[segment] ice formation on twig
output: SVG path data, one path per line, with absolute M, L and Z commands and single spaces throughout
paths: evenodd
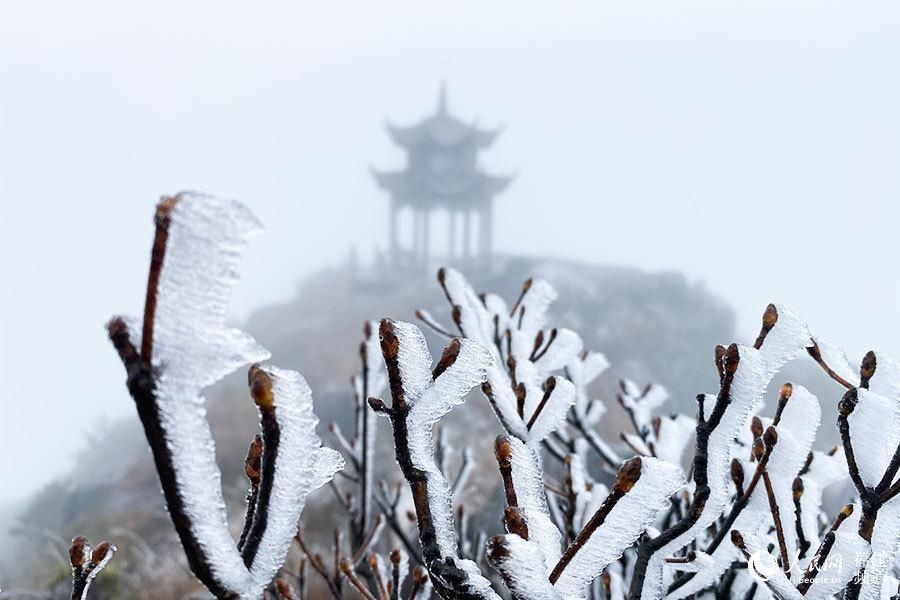
M 218 598 L 259 598 L 285 560 L 308 493 L 326 483 L 344 464 L 337 452 L 324 448 L 315 432 L 317 420 L 312 411 L 312 394 L 300 374 L 267 366 L 252 366 L 249 375 L 250 392 L 259 409 L 262 434 L 258 481 L 252 481 L 250 512 L 239 548 L 228 529 L 220 475 L 202 394 L 203 389 L 240 367 L 267 358 L 269 353 L 244 333 L 225 326 L 226 305 L 237 276 L 237 264 L 248 239 L 260 228 L 257 220 L 243 205 L 199 194 L 185 193 L 161 200 L 156 213 L 156 228 L 142 325 L 117 317 L 108 326 L 110 337 L 126 368 L 128 389 L 134 398 L 158 471 L 168 509 L 193 572 Z M 248 476 L 256 468 L 255 461 L 248 461 Z
M 72 540 L 69 550 L 69 557 L 72 570 L 72 585 L 71 600 L 85 600 L 92 582 L 108 564 L 117 550 L 115 545 L 105 541 L 93 548 L 85 537 L 77 536 Z
M 474 341 L 455 339 L 446 347 L 438 363 L 432 371 L 432 359 L 422 332 L 414 325 L 384 319 L 379 328 L 382 351 L 386 365 L 392 401 L 390 407 L 376 397 L 369 400 L 373 409 L 390 419 L 393 430 L 397 462 L 411 489 L 417 518 L 422 554 L 436 592 L 444 598 L 477 599 L 492 599 L 499 598 L 474 562 L 460 557 L 451 506 L 450 486 L 435 461 L 433 429 L 438 420 L 463 401 L 471 389 L 485 380 L 486 372 L 492 363 L 491 354 L 484 346 Z
M 664 572 L 665 557 L 673 556 L 704 532 L 725 511 L 730 499 L 730 476 L 733 448 L 732 442 L 759 407 L 764 392 L 771 379 L 784 364 L 799 355 L 811 342 L 805 325 L 793 313 L 770 304 L 764 315 L 762 330 L 753 347 L 733 344 L 727 348 L 718 346 L 716 356 L 720 379 L 720 389 L 708 414 L 706 410 L 707 397 L 699 396 L 700 416 L 696 432 L 696 451 L 693 464 L 694 491 L 690 512 L 655 538 L 648 538 L 640 543 L 629 594 L 631 600 L 662 598 L 671 573 Z

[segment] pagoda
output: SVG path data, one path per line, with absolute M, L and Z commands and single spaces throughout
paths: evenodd
M 372 171 L 377 184 L 390 195 L 390 259 L 393 264 L 427 265 L 431 255 L 430 229 L 433 213 L 440 210 L 446 211 L 448 231 L 446 259 L 489 258 L 491 254 L 494 196 L 503 191 L 511 181 L 511 177 L 487 174 L 479 168 L 478 153 L 492 144 L 501 130 L 480 129 L 475 123 L 467 124 L 450 115 L 447 108 L 446 86 L 442 82 L 436 113 L 409 127 L 400 127 L 387 123 L 387 129 L 393 142 L 403 148 L 407 155 L 405 168 L 397 171 Z M 412 238 L 410 246 L 402 248 L 398 238 L 400 217 L 405 210 L 412 214 Z

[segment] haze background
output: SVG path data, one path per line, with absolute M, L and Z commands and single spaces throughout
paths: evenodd
M 103 324 L 114 312 L 140 313 L 152 228 L 152 208 L 159 195 L 192 188 L 244 200 L 269 228 L 251 247 L 233 303 L 236 320 L 267 303 L 291 297 L 301 276 L 344 259 L 354 245 L 365 259 L 386 240 L 386 199 L 372 182 L 367 166 L 398 167 L 403 156 L 383 131 L 385 117 L 404 125 L 433 111 L 442 71 L 447 76 L 452 113 L 506 129 L 486 158 L 489 169 L 520 175 L 497 205 L 496 245 L 503 252 L 558 256 L 658 270 L 677 270 L 702 281 L 736 308 L 739 338 L 751 340 L 766 302 L 780 301 L 801 314 L 816 332 L 847 348 L 853 361 L 870 346 L 900 354 L 900 281 L 897 246 L 900 188 L 900 5 L 893 2 L 520 2 L 204 2 L 5 2 L 0 11 L 0 502 L 19 500 L 71 466 L 70 459 L 98 423 L 134 413 L 121 366 L 106 339 Z M 698 360 L 707 360 L 711 349 L 698 348 Z

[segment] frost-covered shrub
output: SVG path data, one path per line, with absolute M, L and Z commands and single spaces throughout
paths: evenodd
M 887 598 L 897 594 L 895 562 L 900 544 L 900 365 L 884 354 L 867 353 L 857 374 L 841 351 L 811 334 L 802 320 L 782 306 L 768 305 L 754 345 L 731 344 L 714 349 L 719 391 L 698 396 L 696 416 L 659 414 L 668 397 L 665 388 L 622 380 L 617 400 L 633 427 L 614 441 L 601 438 L 597 426 L 610 404 L 590 396 L 590 384 L 610 365 L 602 354 L 586 350 L 577 332 L 547 325 L 547 311 L 557 295 L 548 281 L 528 280 L 512 307 L 495 294 L 477 294 L 459 272 L 442 268 L 437 278 L 450 305 L 453 329 L 423 310 L 415 313 L 424 324 L 449 340 L 435 364 L 422 331 L 414 324 L 386 319 L 366 324 L 359 372 L 353 380 L 355 420 L 349 436 L 332 424 L 331 431 L 348 465 L 316 437 L 310 390 L 298 373 L 255 364 L 269 355 L 249 337 L 224 326 L 225 309 L 240 253 L 258 223 L 242 205 L 186 193 L 160 203 L 143 321 L 114 318 L 108 330 L 128 372 L 128 383 L 156 463 L 166 503 L 192 571 L 219 598 L 304 598 L 307 566 L 323 580 L 331 597 L 344 598 L 346 583 L 363 598 L 531 599 L 828 598 Z M 236 542 L 228 532 L 219 474 L 201 390 L 237 368 L 250 364 L 250 393 L 259 408 L 261 433 L 251 444 L 245 467 L 250 485 L 244 529 Z M 479 389 L 497 417 L 496 464 L 506 506 L 497 522 L 503 531 L 472 531 L 457 498 L 471 470 L 473 457 L 465 450 L 457 473 L 450 473 L 449 448 L 438 425 L 447 412 L 462 406 L 473 389 Z M 761 414 L 765 392 L 787 362 L 808 354 L 845 392 L 838 406 L 842 447 L 823 452 L 812 447 L 821 418 L 820 401 L 799 384 L 782 383 L 772 411 Z M 328 482 L 346 518 L 348 539 L 335 530 L 332 561 L 315 552 L 297 529 L 306 495 Z M 407 487 L 416 535 L 411 536 L 401 507 L 402 489 L 374 480 L 375 446 L 376 414 L 389 419 L 395 459 Z M 296 574 L 282 568 L 295 535 L 304 557 Z M 827 488 L 850 501 L 830 514 L 824 499 Z M 691 464 L 686 475 L 681 468 L 685 453 Z

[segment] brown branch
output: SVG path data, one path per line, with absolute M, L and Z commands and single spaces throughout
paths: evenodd
M 412 572 L 412 577 L 413 583 L 408 596 L 408 600 L 416 600 L 420 592 L 422 592 L 428 579 L 428 575 L 425 569 L 421 566 L 417 566 Z
M 417 309 L 415 312 L 416 317 L 436 333 L 440 335 L 451 339 L 454 337 L 452 333 L 434 319 L 432 315 L 423 309 Z
M 792 484 L 792 494 L 794 506 L 795 524 L 795 528 L 799 545 L 799 558 L 804 558 L 811 544 L 806 538 L 802 525 L 802 514 L 801 501 L 804 490 L 804 486 L 802 478 L 797 476 Z
M 355 566 L 369 550 L 375 542 L 383 529 L 384 525 L 384 516 L 380 513 L 376 516 L 374 524 L 353 555 L 352 561 Z
M 778 314 L 775 305 L 770 303 L 764 312 L 762 322 L 762 328 L 754 344 L 754 348 L 758 350 L 762 347 L 764 341 L 768 334 L 777 322 L 778 318 Z
M 556 387 L 556 378 L 552 376 L 547 378 L 544 385 L 544 390 L 542 398 L 530 418 L 527 424 L 527 430 L 530 431 L 543 410 Z
M 740 551 L 746 560 L 751 560 L 742 535 L 738 530 L 731 530 L 731 541 Z M 767 580 L 765 580 L 766 585 L 773 594 L 774 597 L 778 597 L 771 582 Z
M 517 497 L 512 476 L 511 456 L 512 452 L 510 440 L 507 436 L 501 435 L 495 439 L 494 449 L 506 497 L 506 502 L 507 506 L 518 506 Z
M 162 199 L 156 208 L 155 221 L 156 230 L 151 253 L 151 259 L 146 292 L 142 333 L 141 356 L 148 367 L 152 366 L 153 339 L 157 300 L 158 287 L 167 246 L 169 228 L 171 221 L 171 213 L 179 200 L 178 195 Z
M 511 309 L 509 315 L 511 319 L 514 316 L 525 296 L 532 286 L 533 284 L 533 279 L 529 277 L 523 284 L 523 286 L 519 296 Z
M 782 569 L 789 578 L 790 573 L 790 567 L 789 558 L 786 546 L 785 535 L 780 513 L 769 473 L 764 471 L 762 476 L 769 503 L 770 511 L 772 515 L 774 525 L 780 554 Z
M 337 575 L 333 576 L 329 574 L 320 555 L 312 553 L 305 542 L 302 529 L 295 535 L 295 539 L 308 560 L 309 564 L 318 575 L 324 579 L 331 594 L 337 600 L 341 600 L 342 598 L 340 590 L 336 584 Z
M 132 342 L 127 326 L 122 318 L 116 317 L 107 324 L 108 336 L 126 368 L 128 390 L 133 399 L 149 445 L 160 481 L 167 508 L 192 572 L 215 596 L 223 596 L 228 592 L 219 583 L 208 560 L 204 546 L 200 542 L 192 528 L 176 478 L 173 455 L 169 450 L 156 397 L 156 379 L 148 361 L 143 359 Z
M 732 506 L 731 510 L 713 540 L 707 548 L 705 553 L 710 554 L 714 552 L 722 542 L 734 523 L 749 501 L 759 481 L 763 477 L 769 459 L 778 439 L 776 428 L 770 426 L 764 434 L 763 438 L 755 438 L 753 447 L 754 455 L 757 459 L 756 468 L 752 477 L 745 491 Z
M 359 458 L 356 453 L 351 442 L 346 437 L 336 423 L 330 422 L 328 426 L 329 431 L 333 436 L 343 451 L 343 453 L 349 460 L 357 473 L 362 473 L 362 467 Z
M 377 600 L 369 591 L 366 587 L 358 578 L 349 560 L 343 560 L 340 564 L 340 569 L 344 575 L 357 590 L 365 600 Z
M 281 431 L 275 415 L 275 401 L 272 378 L 264 371 L 255 365 L 250 368 L 248 377 L 251 394 L 260 411 L 260 421 L 263 445 L 261 463 L 261 474 L 252 523 L 245 537 L 241 552 L 244 563 L 249 568 L 253 563 L 268 525 L 268 511 L 274 483 L 277 457 L 279 450 Z
M 261 435 L 256 434 L 249 447 L 247 456 L 245 460 L 245 473 L 250 483 L 250 487 L 246 496 L 246 505 L 247 505 L 244 525 L 237 546 L 239 551 L 243 548 L 253 522 L 258 496 L 262 468 L 263 440 Z
M 439 542 L 429 499 L 429 479 L 427 473 L 415 466 L 411 454 L 407 419 L 410 411 L 410 405 L 406 396 L 399 358 L 400 344 L 392 320 L 382 319 L 379 329 L 382 352 L 385 362 L 391 394 L 392 403 L 389 408 L 380 399 L 370 398 L 369 403 L 373 410 L 384 413 L 390 418 L 394 439 L 395 457 L 411 491 L 424 563 L 429 571 L 437 594 L 444 597 L 450 597 L 460 600 L 480 600 L 485 596 L 467 584 L 472 576 L 456 564 L 457 556 L 443 556 Z M 454 339 L 447 345 L 432 374 L 433 380 L 442 376 L 456 361 L 462 348 L 459 339 Z
M 401 553 L 398 548 L 394 548 L 390 553 L 389 557 L 391 564 L 391 583 L 390 596 L 389 600 L 399 600 L 400 589 L 401 585 L 401 577 L 402 575 L 400 571 L 401 557 Z
M 375 496 L 374 499 L 385 518 L 387 524 L 403 545 L 407 552 L 414 561 L 420 565 L 424 565 L 424 561 L 420 553 L 402 527 L 397 517 L 396 508 L 396 504 L 389 504 Z
M 732 344 L 727 349 L 716 347 L 716 365 L 720 375 L 720 386 L 715 405 L 707 420 L 699 421 L 696 430 L 695 453 L 692 466 L 695 489 L 693 502 L 688 513 L 673 525 L 654 538 L 646 538 L 639 543 L 628 596 L 629 600 L 639 600 L 651 557 L 666 545 L 691 529 L 700 518 L 711 493 L 708 478 L 708 448 L 710 435 L 719 425 L 724 414 L 731 401 L 730 395 L 732 382 L 739 365 L 740 356 L 737 344 Z
M 839 375 L 826 363 L 821 355 L 821 351 L 817 343 L 814 339 L 812 346 L 807 347 L 807 351 L 810 356 L 823 370 L 827 375 L 839 384 L 847 389 L 853 388 L 854 386 Z
M 361 412 L 359 421 L 361 429 L 358 433 L 360 440 L 360 451 L 359 464 L 361 468 L 359 475 L 360 481 L 360 505 L 359 516 L 354 525 L 354 544 L 358 541 L 359 537 L 365 533 L 368 528 L 371 512 L 370 506 L 372 490 L 371 489 L 373 465 L 369 464 L 370 455 L 369 446 L 369 422 L 367 411 L 371 410 L 366 401 L 370 394 L 369 385 L 370 366 L 366 340 L 360 344 L 359 352 L 361 364 L 361 378 L 362 392 L 359 401 Z M 367 341 L 373 335 L 371 324 L 367 321 L 364 326 L 364 335 Z
M 548 340 L 545 346 L 539 351 L 537 349 L 537 341 L 535 349 L 530 357 L 531 362 L 535 362 L 544 356 L 549 349 L 557 338 L 558 332 L 557 328 L 553 328 L 550 333 Z M 541 339 L 543 338 L 543 333 L 542 330 L 539 334 Z
M 777 426 L 780 422 L 783 412 L 787 405 L 787 404 L 791 397 L 793 391 L 793 387 L 791 383 L 786 383 L 781 386 L 779 393 L 779 398 L 775 414 L 773 418 L 773 425 Z
M 379 564 L 379 557 L 374 553 L 370 553 L 368 557 L 368 563 L 373 579 L 374 579 L 377 591 L 381 600 L 389 600 L 389 594 L 387 582 L 384 581 Z
M 606 518 L 619 501 L 631 490 L 640 477 L 642 466 L 641 460 L 638 456 L 625 462 L 620 469 L 613 487 L 612 491 L 597 511 L 585 525 L 581 531 L 567 548 L 551 572 L 549 579 L 551 583 L 555 584 L 565 569 L 594 533 L 604 523 Z
M 848 466 L 849 475 L 861 497 L 866 497 L 868 494 L 866 486 L 862 480 L 856 460 L 851 438 L 850 433 L 849 416 L 853 411 L 858 403 L 858 393 L 855 387 L 845 393 L 838 405 L 839 412 L 837 423 Z
M 616 459 L 620 458 L 609 453 L 609 449 L 605 448 L 595 431 L 588 424 L 584 423 L 580 417 L 576 415 L 570 415 L 567 420 L 569 424 L 573 425 L 587 443 L 590 448 L 603 460 L 603 468 L 607 471 L 617 470 L 622 464 Z
M 853 512 L 854 508 L 852 504 L 848 504 L 841 509 L 831 527 L 824 537 L 819 547 L 808 564 L 797 586 L 798 591 L 803 595 L 805 595 L 814 581 L 821 567 L 831 550 L 835 541 L 835 533 L 845 519 L 849 517 Z

